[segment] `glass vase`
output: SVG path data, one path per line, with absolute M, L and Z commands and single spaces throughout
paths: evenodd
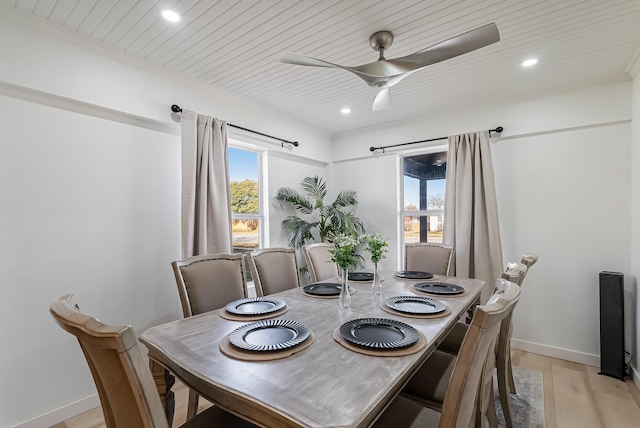
M 345 308 L 349 308 L 351 304 L 351 297 L 349 292 L 348 281 L 348 269 L 342 269 L 342 286 L 338 302 L 340 307 Z
M 373 294 L 376 295 L 381 295 L 381 284 L 378 272 L 378 266 L 377 261 L 374 265 L 373 280 L 372 286 Z

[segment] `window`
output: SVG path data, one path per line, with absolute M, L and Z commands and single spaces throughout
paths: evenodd
M 427 242 L 442 243 L 444 208 L 444 202 L 446 171 L 446 160 L 447 152 L 439 152 L 403 157 L 403 208 L 402 212 L 403 238 L 405 243 L 420 242 Z
M 261 195 L 261 153 L 259 152 L 229 147 L 229 165 L 231 184 L 230 183 L 232 214 L 232 252 L 237 253 L 247 253 L 262 246 L 263 215 Z M 248 281 L 252 279 L 247 265 Z

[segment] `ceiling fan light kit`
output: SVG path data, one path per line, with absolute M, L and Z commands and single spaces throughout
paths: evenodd
M 388 60 L 384 57 L 384 53 L 393 44 L 393 34 L 388 31 L 380 31 L 373 34 L 369 40 L 372 48 L 380 53 L 377 61 L 359 66 L 351 67 L 336 64 L 304 55 L 285 51 L 281 54 L 280 61 L 289 64 L 322 67 L 338 68 L 354 73 L 377 91 L 373 101 L 372 110 L 377 111 L 391 108 L 390 88 L 411 74 L 430 65 L 467 53 L 500 41 L 499 30 L 494 22 L 459 35 L 407 56 Z

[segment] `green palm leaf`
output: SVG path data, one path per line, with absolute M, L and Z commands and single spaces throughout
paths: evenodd
M 289 216 L 282 221 L 282 230 L 287 234 L 289 241 L 289 247 L 299 248 L 303 246 L 305 242 L 313 239 L 312 229 L 316 226 L 316 223 L 311 223 L 295 216 Z
M 277 206 L 284 211 L 292 209 L 308 215 L 313 214 L 313 207 L 310 201 L 303 195 L 293 189 L 286 187 L 282 187 L 277 190 L 274 200 Z
M 336 199 L 333 203 L 332 206 L 336 208 L 341 207 L 345 208 L 348 207 L 354 207 L 358 205 L 357 198 L 357 192 L 350 190 L 344 190 L 339 193 Z
M 308 196 L 312 198 L 315 201 L 314 208 L 319 208 L 323 206 L 323 201 L 326 195 L 326 184 L 318 175 L 313 177 L 307 177 L 302 181 L 301 186 Z

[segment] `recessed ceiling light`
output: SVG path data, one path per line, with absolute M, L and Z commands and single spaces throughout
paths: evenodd
M 171 22 L 177 22 L 181 19 L 180 15 L 176 12 L 172 10 L 168 9 L 166 9 L 161 12 L 164 19 Z
M 532 59 L 528 59 L 522 62 L 522 66 L 525 67 L 530 67 L 534 65 L 538 62 L 538 59 L 534 58 L 530 58 Z
M 347 107 L 341 109 L 341 113 L 345 115 L 351 113 L 351 109 Z

